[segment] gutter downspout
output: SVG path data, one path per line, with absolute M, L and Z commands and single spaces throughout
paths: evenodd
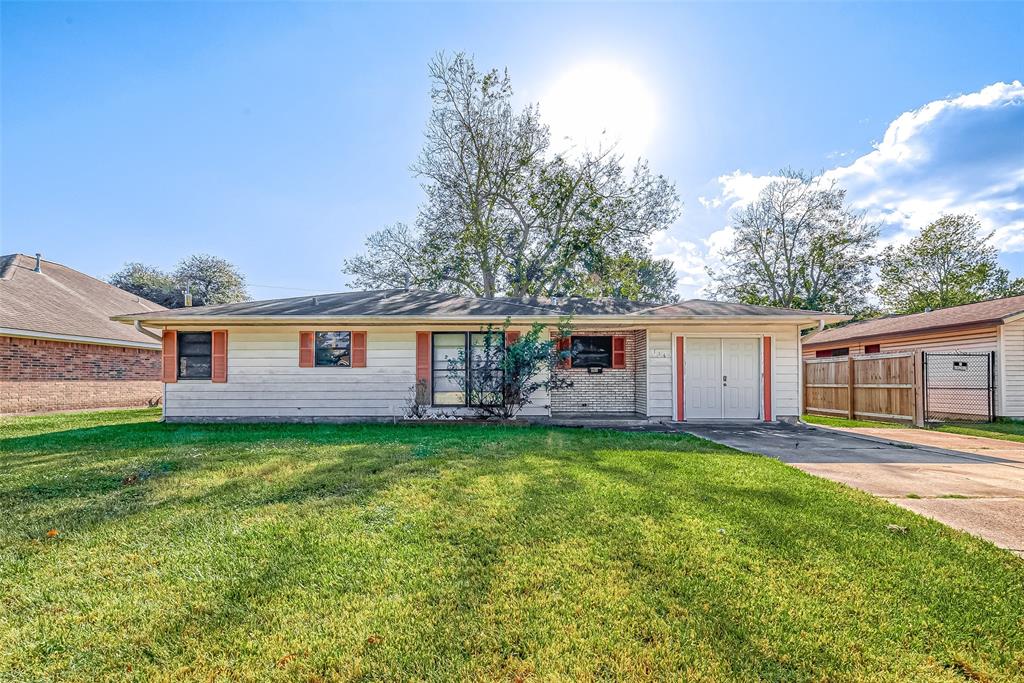
M 141 321 L 134 321 L 134 326 L 135 330 L 158 341 L 163 341 L 163 336 L 149 329 L 143 327 Z

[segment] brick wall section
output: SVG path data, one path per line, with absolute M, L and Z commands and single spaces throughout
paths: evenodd
M 642 415 L 647 415 L 647 334 L 646 330 L 635 330 L 635 355 L 636 361 L 635 384 L 635 398 L 636 412 Z
M 141 406 L 158 401 L 162 395 L 159 351 L 151 350 L 0 336 L 0 413 L 12 413 L 91 408 Z
M 567 375 L 573 383 L 571 387 L 550 392 L 551 413 L 637 413 L 636 402 L 636 337 L 634 331 L 605 331 L 604 330 L 578 330 L 579 335 L 625 335 L 626 367 L 623 369 L 604 368 L 601 374 L 590 374 L 587 369 L 571 368 L 555 370 L 561 375 Z

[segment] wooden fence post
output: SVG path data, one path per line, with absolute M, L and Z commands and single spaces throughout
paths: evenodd
M 807 414 L 807 364 L 806 359 L 801 358 L 800 362 L 801 364 L 801 373 L 800 382 L 801 386 L 800 407 L 800 413 L 801 417 Z
M 914 384 L 914 412 L 913 421 L 915 426 L 920 427 L 925 427 L 924 384 L 925 380 L 924 375 L 923 351 L 916 351 L 913 356 Z
M 855 419 L 855 375 L 854 356 L 850 355 L 848 358 L 848 416 L 850 420 Z

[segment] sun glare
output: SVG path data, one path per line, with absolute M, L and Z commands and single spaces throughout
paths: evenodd
M 641 77 L 624 65 L 612 62 L 594 61 L 577 64 L 557 76 L 541 99 L 541 118 L 550 126 L 554 148 L 560 150 L 583 147 L 594 149 L 615 143 L 628 160 L 644 154 L 651 141 L 658 122 L 658 106 L 654 93 Z

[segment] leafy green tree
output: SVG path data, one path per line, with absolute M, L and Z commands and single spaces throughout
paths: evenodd
M 244 275 L 233 265 L 225 259 L 205 254 L 197 254 L 182 260 L 175 269 L 172 277 L 181 290 L 187 289 L 191 292 L 194 306 L 199 306 L 246 301 L 250 299 L 246 289 Z
M 172 276 L 154 267 L 136 262 L 126 263 L 122 269 L 108 278 L 109 284 L 158 304 L 167 308 L 175 308 L 183 305 L 183 295 L 178 291 Z
M 169 308 L 179 308 L 185 306 L 185 291 L 192 293 L 192 305 L 197 306 L 244 301 L 249 300 L 244 277 L 235 266 L 223 259 L 205 254 L 191 256 L 181 261 L 172 273 L 167 273 L 155 267 L 135 262 L 129 263 L 107 280 L 110 284 Z
M 866 308 L 873 262 L 871 252 L 879 233 L 878 228 L 845 206 L 845 191 L 836 185 L 798 171 L 784 170 L 760 192 L 758 198 L 733 215 L 733 243 L 723 252 L 721 269 L 708 269 L 712 296 L 721 299 L 768 306 L 854 313 Z
M 1024 294 L 1024 278 L 1010 279 L 1009 271 L 999 266 L 996 248 L 990 244 L 993 233 L 984 234 L 979 220 L 972 215 L 944 215 L 924 228 L 920 234 L 903 246 L 888 246 L 880 257 L 880 280 L 877 293 L 885 309 L 891 313 L 911 313 L 971 303 L 988 299 Z
M 470 57 L 459 53 L 451 59 L 439 54 L 430 64 L 432 111 L 427 123 L 424 146 L 412 170 L 422 180 L 426 196 L 413 226 L 398 224 L 369 236 L 364 254 L 345 261 L 343 270 L 353 276 L 352 286 L 367 288 L 414 286 L 485 297 L 583 294 L 594 290 L 631 293 L 658 301 L 674 299 L 676 281 L 667 261 L 652 259 L 649 240 L 653 232 L 667 228 L 680 213 L 675 187 L 663 177 L 652 173 L 644 160 L 627 170 L 615 149 L 576 150 L 570 155 L 552 151 L 548 128 L 542 124 L 537 106 L 513 107 L 509 74 L 495 70 L 479 72 Z

